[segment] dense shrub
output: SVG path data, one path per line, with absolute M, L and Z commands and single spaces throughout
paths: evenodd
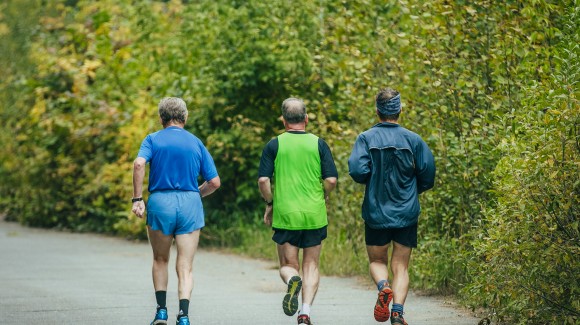
M 494 192 L 497 202 L 493 204 L 487 204 L 484 211 L 486 228 L 473 243 L 477 259 L 470 261 L 470 273 L 472 281 L 464 288 L 466 296 L 477 297 L 476 302 L 496 310 L 499 318 L 522 324 L 541 323 L 577 324 L 580 319 L 580 258 L 580 229 L 579 225 L 580 205 L 580 120 L 579 90 L 580 74 L 580 33 L 577 22 L 580 17 L 580 8 L 576 7 L 573 11 L 567 13 L 563 20 L 563 30 L 565 37 L 556 45 L 558 56 L 554 58 L 554 69 L 544 83 L 535 82 L 523 90 L 522 109 L 509 114 L 502 122 L 508 133 L 498 146 L 502 157 L 494 171 Z

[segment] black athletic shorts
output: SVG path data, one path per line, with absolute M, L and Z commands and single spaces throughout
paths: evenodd
M 412 225 L 404 228 L 376 229 L 370 228 L 365 222 L 365 239 L 366 245 L 371 246 L 383 246 L 388 244 L 392 241 L 396 242 L 407 247 L 416 248 L 417 246 L 417 224 Z
M 327 226 L 318 229 L 304 230 L 289 230 L 283 229 L 273 228 L 274 232 L 272 239 L 275 242 L 280 245 L 287 243 L 291 244 L 293 246 L 301 248 L 306 248 L 316 246 L 321 244 L 323 240 L 327 238 Z

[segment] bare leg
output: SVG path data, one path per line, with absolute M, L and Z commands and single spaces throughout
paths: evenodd
M 284 282 L 288 285 L 287 292 L 282 302 L 282 307 L 286 315 L 291 316 L 295 314 L 298 309 L 298 298 L 301 288 L 302 282 L 299 278 L 299 248 L 291 245 L 288 243 L 277 246 L 280 263 L 280 276 Z
M 412 248 L 393 242 L 393 251 L 391 261 L 391 269 L 393 273 L 392 289 L 393 291 L 393 303 L 404 304 L 408 293 L 409 285 L 409 280 L 408 267 L 411 254 Z
M 277 245 L 277 249 L 279 258 L 280 266 L 280 271 L 279 269 L 280 276 L 285 284 L 293 276 L 298 276 L 300 267 L 299 262 L 299 248 L 287 243 L 283 245 Z
M 195 232 L 175 236 L 175 238 L 177 249 L 176 270 L 178 278 L 178 295 L 180 300 L 185 299 L 190 300 L 191 294 L 193 287 L 193 259 L 197 249 L 199 241 L 200 230 L 193 231 Z
M 388 244 L 384 246 L 366 246 L 369 259 L 369 264 L 370 274 L 375 284 L 382 280 L 388 280 L 388 266 L 387 268 L 389 258 L 388 257 L 388 250 L 389 246 Z
M 320 278 L 318 264 L 319 266 L 319 260 L 321 249 L 321 245 L 316 246 L 303 249 L 303 261 L 302 268 L 304 279 L 302 293 L 302 302 L 309 305 L 312 305 L 319 286 L 319 282 Z
M 153 261 L 152 274 L 154 287 L 155 291 L 167 291 L 168 279 L 168 264 L 170 253 L 170 249 L 173 241 L 173 237 L 164 235 L 161 231 L 157 230 L 158 231 L 152 230 L 148 225 L 148 236 L 153 252 Z
M 367 246 L 367 251 L 369 258 L 369 265 L 371 277 L 377 285 L 382 280 L 388 280 L 388 252 L 389 244 L 382 246 Z M 379 322 L 384 322 L 389 319 L 390 315 L 389 305 L 393 296 L 390 288 L 386 287 L 379 291 L 376 303 L 374 309 L 374 319 Z

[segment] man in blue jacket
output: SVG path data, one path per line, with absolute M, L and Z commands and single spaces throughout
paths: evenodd
M 350 175 L 354 181 L 366 185 L 364 200 L 362 206 L 362 216 L 365 222 L 365 239 L 370 266 L 370 273 L 379 291 L 374 310 L 374 317 L 379 322 L 384 322 L 391 318 L 391 324 L 407 324 L 402 316 L 409 285 L 408 266 L 412 248 L 417 247 L 417 224 L 420 211 L 419 194 L 433 187 L 435 175 L 435 167 L 433 155 L 427 145 L 420 136 L 400 126 L 397 122 L 401 111 L 400 93 L 390 87 L 380 91 L 376 97 L 376 112 L 380 122 L 358 136 L 348 162 Z M 391 260 L 391 268 L 393 275 L 392 284 L 388 280 L 388 251 L 391 240 L 393 244 Z M 393 300 L 392 310 L 389 312 L 389 303 Z

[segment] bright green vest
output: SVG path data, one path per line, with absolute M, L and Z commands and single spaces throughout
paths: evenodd
M 278 149 L 276 157 L 274 174 L 275 180 L 273 222 L 273 228 L 297 230 L 317 229 L 328 225 L 323 186 L 321 182 L 321 165 L 318 147 L 318 137 L 312 134 L 295 134 L 287 132 L 278 136 Z

